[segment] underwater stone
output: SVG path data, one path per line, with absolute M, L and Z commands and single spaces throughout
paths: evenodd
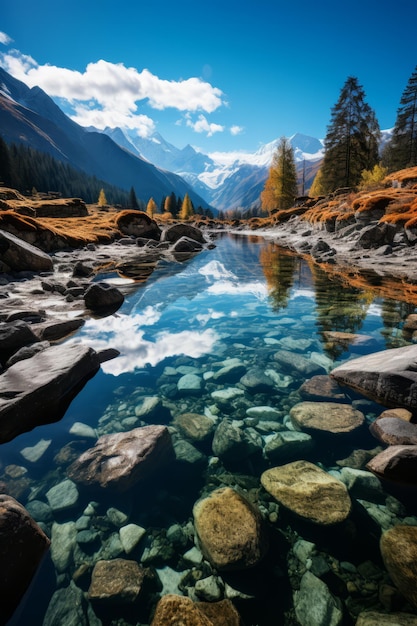
M 202 551 L 207 560 L 217 569 L 225 571 L 238 571 L 252 567 L 261 561 L 268 548 L 269 540 L 260 513 L 252 504 L 231 488 L 225 487 L 214 491 L 207 497 L 197 502 L 193 509 L 195 528 Z
M 279 352 L 275 353 L 274 358 L 285 370 L 288 374 L 288 370 L 297 372 L 305 378 L 320 374 L 327 374 L 325 368 L 321 365 L 296 353 L 285 350 L 280 350 Z
M 269 439 L 268 439 L 264 448 L 264 455 L 270 462 L 286 461 L 295 456 L 301 457 L 310 452 L 314 446 L 314 442 L 311 436 L 306 433 L 304 433 L 293 431 L 281 431 Z
M 65 573 L 72 561 L 73 552 L 76 545 L 77 532 L 76 527 L 74 522 L 70 521 L 60 524 L 54 522 L 52 526 L 51 537 L 51 558 L 58 573 Z
M 45 495 L 52 510 L 57 512 L 66 510 L 76 506 L 79 498 L 78 490 L 74 482 L 70 480 L 65 480 L 50 489 Z
M 365 418 L 362 412 L 355 409 L 350 405 L 332 402 L 312 402 L 306 401 L 296 404 L 290 411 L 291 421 L 295 427 L 311 434 L 325 433 L 332 434 L 344 434 L 349 433 L 359 428 L 364 424 Z
M 198 580 L 197 579 L 194 589 L 197 596 L 202 600 L 209 602 L 215 602 L 221 600 L 223 596 L 223 586 L 219 584 L 219 580 L 216 576 L 212 575 Z
M 195 413 L 186 413 L 179 415 L 175 418 L 174 423 L 180 429 L 184 436 L 196 442 L 201 442 L 209 438 L 213 432 L 215 427 L 215 422 L 209 417 Z
M 245 374 L 246 370 L 246 366 L 242 362 L 237 359 L 230 359 L 230 362 L 225 362 L 224 366 L 217 371 L 213 373 L 212 380 L 219 384 L 231 384 L 235 383 Z
M 258 406 L 254 407 L 251 407 L 246 410 L 246 414 L 250 417 L 258 418 L 260 420 L 268 421 L 266 420 L 278 421 L 282 418 L 283 412 L 272 407 L 266 406 Z
M 334 626 L 340 626 L 343 622 L 343 607 L 341 601 L 333 596 L 324 582 L 312 574 L 308 570 L 302 577 L 299 591 L 294 592 L 294 606 L 297 619 L 302 626 Z
M 386 568 L 392 580 L 403 596 L 417 609 L 417 526 L 398 525 L 381 534 L 380 547 L 383 560 Z
M 41 439 L 38 443 L 33 446 L 24 448 L 20 452 L 23 457 L 28 461 L 34 463 L 40 460 L 43 455 L 51 444 L 52 440 Z
M 394 626 L 415 626 L 416 622 L 416 616 L 417 615 L 403 612 L 394 612 L 386 613 L 375 611 L 371 611 L 365 610 L 358 615 L 355 626 Z
M 178 380 L 177 385 L 178 390 L 180 393 L 188 395 L 188 394 L 193 395 L 195 394 L 200 395 L 203 385 L 203 379 L 195 374 L 185 374 Z
M 325 525 L 332 525 L 344 521 L 348 516 L 351 510 L 351 501 L 346 486 L 319 467 L 307 461 L 299 460 L 267 470 L 261 475 L 261 482 L 266 491 L 272 495 L 278 502 L 297 515 L 316 524 Z
M 51 521 L 53 516 L 51 507 L 46 503 L 39 500 L 34 500 L 27 503 L 25 507 L 29 514 L 38 522 L 47 522 Z
M 236 387 L 230 387 L 225 389 L 217 390 L 211 393 L 213 400 L 222 404 L 228 404 L 237 398 L 244 395 L 244 391 Z
M 132 552 L 146 532 L 146 529 L 138 525 L 132 523 L 127 525 L 120 528 L 119 533 L 120 538 L 124 551 L 128 554 Z
M 68 587 L 59 589 L 53 594 L 48 606 L 43 622 L 43 626 L 54 626 L 58 624 L 64 624 L 67 626 L 90 626 L 91 624 L 87 615 L 87 602 L 81 589 L 76 586 L 72 580 Z
M 274 386 L 274 382 L 262 369 L 255 367 L 248 370 L 246 374 L 240 379 L 241 384 L 243 384 L 247 388 L 249 392 L 254 394 L 261 393 L 269 392 Z
M 110 522 L 115 526 L 119 527 L 123 525 L 127 522 L 128 518 L 128 515 L 124 512 L 117 509 L 113 507 L 111 507 L 107 510 L 106 514 Z
M 80 437 L 84 438 L 88 438 L 97 439 L 97 434 L 95 430 L 90 426 L 84 423 L 80 422 L 74 422 L 70 429 L 70 434 Z
M 224 461 L 229 462 L 236 462 L 244 459 L 262 450 L 262 441 L 259 435 L 251 436 L 251 431 L 246 430 L 237 426 L 230 419 L 223 419 L 215 430 L 212 446 L 213 454 L 219 457 Z
M 132 603 L 136 601 L 140 593 L 145 576 L 145 570 L 134 561 L 117 558 L 112 560 L 102 560 L 97 562 L 93 570 L 91 583 L 88 593 L 88 598 L 94 603 L 119 604 Z

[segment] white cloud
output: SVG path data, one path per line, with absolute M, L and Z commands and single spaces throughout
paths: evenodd
M 0 32 L 0 43 L 5 45 L 9 45 L 13 40 L 5 33 L 1 31 Z
M 232 125 L 234 126 L 230 127 L 230 133 L 234 136 L 235 136 L 242 133 L 244 129 L 243 128 L 243 127 L 236 125 Z
M 135 68 L 108 62 L 102 59 L 93 63 L 89 63 L 83 72 L 47 64 L 39 65 L 34 59 L 14 49 L 0 55 L 0 60 L 4 69 L 30 86 L 39 86 L 50 96 L 67 100 L 73 108 L 72 120 L 83 125 L 93 124 L 99 128 L 120 126 L 138 130 L 139 134 L 153 132 L 153 120 L 138 113 L 138 103 L 146 101 L 151 107 L 157 110 L 172 108 L 186 112 L 204 111 L 209 114 L 224 104 L 222 91 L 197 77 L 177 81 L 162 79 L 145 69 L 139 71 Z M 216 125 L 209 125 L 208 132 L 212 133 L 224 129 Z
M 193 122 L 190 116 L 188 116 L 186 121 L 186 125 L 191 128 L 198 133 L 207 133 L 208 138 L 217 132 L 224 132 L 224 126 L 214 123 L 210 123 L 204 115 L 200 114 L 197 121 Z

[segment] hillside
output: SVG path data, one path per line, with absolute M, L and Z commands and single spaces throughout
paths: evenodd
M 0 68 L 0 126 L 3 139 L 8 143 L 21 143 L 51 155 L 69 165 L 127 191 L 133 186 L 138 197 L 146 203 L 151 196 L 158 203 L 173 191 L 178 196 L 189 194 L 195 206 L 208 207 L 208 203 L 196 193 L 180 176 L 156 167 L 149 162 L 116 144 L 111 138 L 102 133 L 89 131 L 73 122 L 61 110 L 45 92 L 37 87 L 30 89 L 22 82 L 17 80 Z

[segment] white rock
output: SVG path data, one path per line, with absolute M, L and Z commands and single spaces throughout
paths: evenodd
M 77 504 L 79 497 L 79 493 L 76 484 L 72 481 L 67 479 L 53 487 L 46 493 L 46 497 L 50 506 L 53 511 L 63 511 L 72 508 Z
M 97 434 L 95 430 L 87 424 L 80 422 L 75 422 L 70 429 L 70 434 L 84 438 L 97 439 Z
M 138 525 L 132 523 L 125 526 L 122 526 L 119 530 L 119 534 L 121 543 L 126 554 L 132 552 L 146 532 L 144 528 Z
M 24 448 L 21 451 L 22 456 L 27 460 L 33 463 L 37 462 L 43 455 L 46 451 L 50 445 L 52 440 L 41 439 L 38 443 L 33 446 Z

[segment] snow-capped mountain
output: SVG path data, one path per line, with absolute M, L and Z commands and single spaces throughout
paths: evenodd
M 120 129 L 106 129 L 104 132 L 120 145 L 161 168 L 174 172 L 188 182 L 189 185 L 211 205 L 220 210 L 239 208 L 249 208 L 257 204 L 266 179 L 273 155 L 279 143 L 279 138 L 263 145 L 255 152 L 220 152 L 209 154 L 204 154 L 189 145 L 182 149 L 176 148 L 157 133 L 148 138 L 142 138 L 126 134 Z M 305 166 L 306 161 L 310 166 L 323 158 L 323 142 L 318 139 L 297 133 L 290 138 L 297 166 L 300 171 L 300 181 L 304 172 L 312 169 Z M 312 180 L 305 179 L 305 190 L 311 185 Z M 316 168 L 313 168 L 313 179 Z

